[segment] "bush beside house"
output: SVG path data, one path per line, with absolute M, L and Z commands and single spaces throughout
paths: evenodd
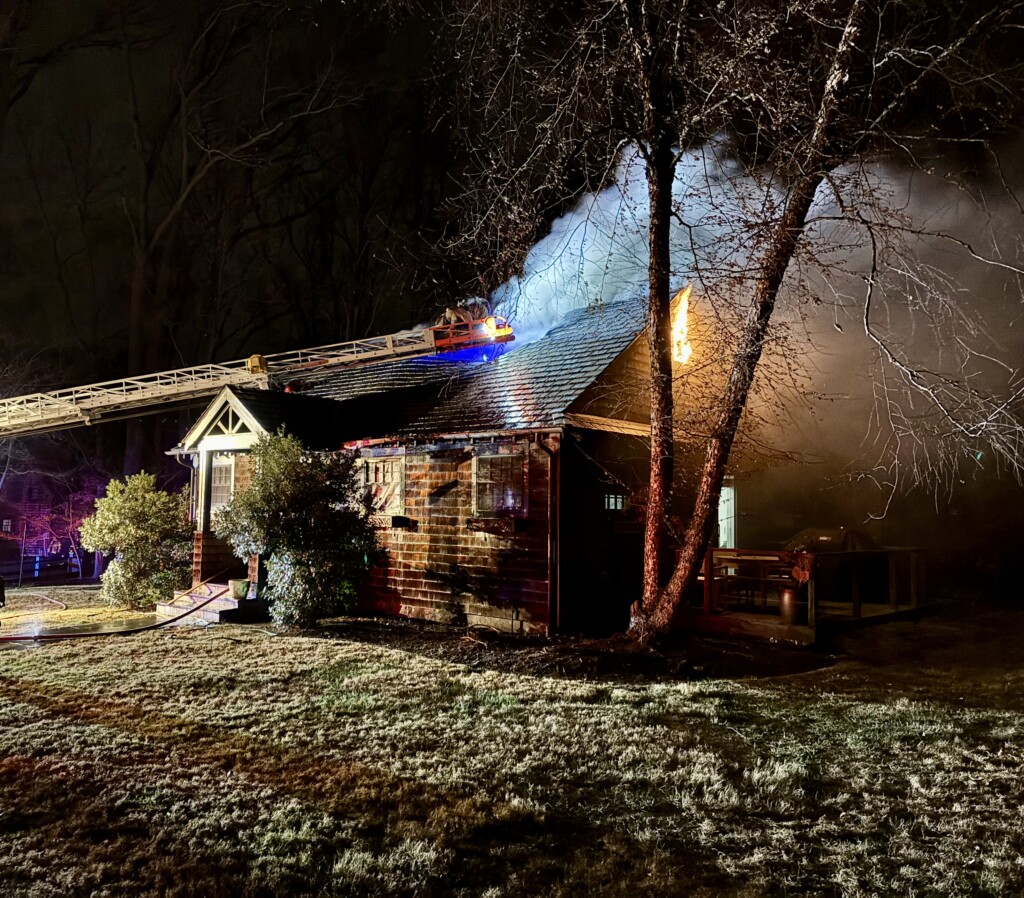
M 251 450 L 253 478 L 247 487 L 236 492 L 229 503 L 214 515 L 213 527 L 217 535 L 228 541 L 241 559 L 257 554 L 265 561 L 267 575 L 263 591 L 275 622 L 291 626 L 312 626 L 321 618 L 337 615 L 354 608 L 358 587 L 365 581 L 371 568 L 383 559 L 383 551 L 368 517 L 370 510 L 358 485 L 355 466 L 357 455 L 351 452 L 314 452 L 305 449 L 296 437 L 280 433 L 260 437 Z
M 188 516 L 188 492 L 170 493 L 157 489 L 155 476 L 143 472 L 108 483 L 105 497 L 96 500 L 94 514 L 84 520 L 81 526 L 82 545 L 89 551 L 113 553 L 114 557 L 102 575 L 101 593 L 110 603 L 134 609 L 143 609 L 170 598 L 175 588 L 188 586 L 191 571 L 192 525 Z

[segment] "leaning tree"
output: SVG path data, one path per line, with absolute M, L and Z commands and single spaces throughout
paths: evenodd
M 626 146 L 641 154 L 646 172 L 648 339 L 651 352 L 651 466 L 646 519 L 644 589 L 635 611 L 633 629 L 643 637 L 667 633 L 677 623 L 684 593 L 695 580 L 713 532 L 717 504 L 733 445 L 772 344 L 780 335 L 780 301 L 807 288 L 807 263 L 817 263 L 826 286 L 844 274 L 831 249 L 866 260 L 861 301 L 864 332 L 877 349 L 879 393 L 891 445 L 930 447 L 916 473 L 933 473 L 980 445 L 1019 472 L 1020 386 L 1014 364 L 978 346 L 977 320 L 951 302 L 950 281 L 915 259 L 914 240 L 936 237 L 898 205 L 883 186 L 885 166 L 926 169 L 937 161 L 950 176 L 975 168 L 995 139 L 1012 131 L 1020 121 L 1020 73 L 1014 38 L 1024 21 L 1020 4 L 901 3 L 894 0 L 674 3 L 663 0 L 593 0 L 567 8 L 497 0 L 489 4 L 457 3 L 450 33 L 458 77 L 462 134 L 476 161 L 460 209 L 462 229 L 455 246 L 479 272 L 482 290 L 518 272 L 530 247 L 549 221 L 585 190 L 604 186 Z M 702 462 L 678 562 L 668 577 L 659 562 L 671 495 L 675 425 L 670 304 L 673 281 L 696 281 L 713 316 L 722 321 L 729 344 L 702 417 Z M 907 345 L 913 326 L 901 314 L 918 313 L 937 332 L 945 352 L 914 362 Z M 695 235 L 706 222 L 693 220 L 692 206 L 719 214 L 715 241 L 699 241 L 674 255 L 670 237 L 674 224 Z M 711 159 L 705 181 L 679 192 L 675 178 L 681 158 L 698 147 Z M 944 232 L 970 256 L 1019 276 L 1019 263 Z M 722 179 L 733 181 L 730 204 L 717 204 Z M 900 313 L 883 319 L 878 307 L 899 301 Z

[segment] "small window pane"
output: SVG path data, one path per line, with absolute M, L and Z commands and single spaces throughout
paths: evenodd
M 524 509 L 524 480 L 523 457 L 519 455 L 479 457 L 477 463 L 476 497 L 477 501 L 477 513 L 483 515 L 492 515 L 521 513 Z
M 625 507 L 625 495 L 618 493 L 606 493 L 604 497 L 604 506 L 605 510 L 614 511 L 622 511 Z

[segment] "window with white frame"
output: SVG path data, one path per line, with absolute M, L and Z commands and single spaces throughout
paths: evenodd
M 475 466 L 475 511 L 478 516 L 489 517 L 522 515 L 526 513 L 524 459 L 522 455 L 497 455 L 493 456 L 477 456 Z
M 404 459 L 400 457 L 367 458 L 363 462 L 363 484 L 370 498 L 374 514 L 398 516 L 405 514 L 404 479 Z
M 13 522 L 12 519 L 3 519 L 0 523 L 0 532 L 8 533 L 12 532 L 12 526 Z
M 210 478 L 211 487 L 210 492 L 210 510 L 212 514 L 228 503 L 232 498 L 234 478 L 234 463 L 233 456 L 227 455 L 219 455 L 212 460 Z
M 627 506 L 626 496 L 622 493 L 612 492 L 606 492 L 604 495 L 604 507 L 606 511 L 613 512 L 620 512 L 625 510 Z

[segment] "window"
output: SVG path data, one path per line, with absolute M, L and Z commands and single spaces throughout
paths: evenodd
M 12 532 L 12 519 L 3 519 L 0 523 L 0 532 L 8 533 Z
M 522 515 L 525 511 L 524 465 L 522 455 L 478 456 L 476 462 L 475 497 L 476 513 L 481 516 Z
M 604 494 L 604 509 L 607 511 L 623 511 L 626 507 L 626 498 L 624 494 L 618 493 L 613 493 L 609 492 Z
M 210 511 L 214 512 L 228 503 L 232 497 L 234 468 L 233 461 L 230 456 L 214 457 L 211 469 Z
M 736 535 L 736 497 L 735 486 L 728 484 L 722 486 L 718 509 L 718 530 L 719 534 L 718 545 L 725 548 L 736 548 L 737 544 Z
M 363 464 L 363 484 L 371 499 L 374 513 L 401 517 L 405 512 L 404 491 L 404 466 L 402 457 L 383 457 L 365 460 Z

